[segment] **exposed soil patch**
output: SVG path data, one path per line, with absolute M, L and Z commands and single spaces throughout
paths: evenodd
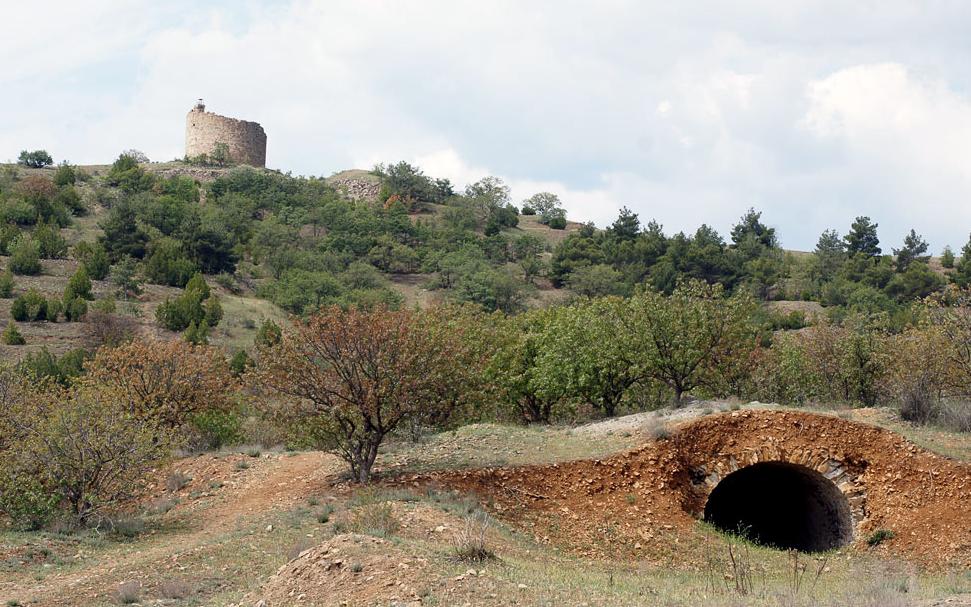
M 733 471 L 764 462 L 784 462 L 823 474 L 845 495 L 853 513 L 853 548 L 900 556 L 931 567 L 971 565 L 971 525 L 964 514 L 971 499 L 971 467 L 926 451 L 890 431 L 833 417 L 800 412 L 743 410 L 715 415 L 684 424 L 668 438 L 607 459 L 515 468 L 499 468 L 434 475 L 437 481 L 488 496 L 497 515 L 532 533 L 538 541 L 564 545 L 576 553 L 591 556 L 630 556 L 692 568 L 704 560 L 696 552 L 703 544 L 697 520 L 702 517 L 710 493 Z M 877 529 L 888 529 L 895 535 L 872 549 L 865 540 Z

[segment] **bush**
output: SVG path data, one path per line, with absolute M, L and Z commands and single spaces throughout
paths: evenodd
M 32 168 L 42 168 L 53 164 L 53 159 L 49 153 L 44 150 L 37 150 L 29 152 L 26 149 L 20 152 L 17 163 Z
M 53 183 L 59 187 L 71 185 L 75 184 L 77 180 L 77 176 L 73 167 L 65 162 L 58 166 L 53 178 Z
M 38 275 L 41 271 L 41 251 L 40 244 L 32 237 L 28 234 L 20 234 L 13 242 L 10 247 L 11 258 L 9 264 L 9 268 L 14 274 L 21 275 Z
M 559 216 L 550 218 L 548 225 L 551 229 L 561 230 L 565 229 L 567 225 L 567 221 L 565 217 Z
M 57 226 L 47 223 L 39 223 L 35 229 L 34 233 L 34 237 L 38 244 L 40 257 L 44 259 L 61 259 L 65 257 L 67 252 L 67 244 L 65 239 L 60 235 L 60 231 Z
M 48 301 L 36 289 L 32 288 L 25 293 L 19 296 L 15 299 L 11 308 L 11 315 L 14 320 L 21 322 L 43 321 L 47 320 L 48 306 Z
M 159 465 L 171 453 L 170 435 L 152 419 L 137 417 L 131 409 L 112 392 L 87 389 L 67 389 L 42 386 L 24 390 L 20 398 L 13 399 L 0 409 L 0 428 L 3 432 L 5 449 L 0 450 L 0 467 L 8 477 L 32 476 L 44 492 L 55 495 L 59 509 L 76 524 L 84 525 L 117 505 L 144 484 L 149 470 Z
M 191 416 L 191 424 L 198 434 L 194 447 L 201 450 L 209 450 L 242 443 L 244 438 L 242 431 L 244 418 L 234 410 L 205 410 Z
M 10 472 L 0 467 L 0 510 L 9 518 L 15 529 L 26 531 L 36 531 L 48 525 L 57 515 L 59 498 L 55 493 L 41 483 L 34 475 L 14 470 Z
M 27 355 L 18 366 L 19 371 L 26 374 L 31 378 L 51 381 L 67 387 L 74 378 L 80 377 L 83 373 L 83 366 L 85 361 L 89 356 L 85 350 L 81 349 L 71 350 L 59 358 L 52 354 L 45 346 L 41 351 Z
M 49 299 L 47 303 L 46 319 L 50 322 L 57 323 L 61 315 L 65 313 L 65 306 L 60 299 Z
M 77 261 L 81 263 L 86 270 L 89 278 L 96 280 L 104 280 L 108 275 L 110 266 L 106 250 L 100 243 L 91 243 L 87 241 L 82 241 L 73 247 L 72 255 Z
M 215 349 L 192 346 L 181 340 L 174 339 L 166 341 L 135 341 L 112 348 L 102 348 L 86 367 L 88 379 L 95 384 L 113 388 L 137 416 L 154 418 L 167 427 L 179 427 L 198 413 L 211 410 L 229 410 L 232 381 L 224 356 Z
M 64 312 L 66 320 L 70 322 L 80 322 L 84 318 L 88 311 L 88 305 L 86 300 L 80 297 L 76 297 L 66 303 Z
M 82 298 L 88 300 L 93 300 L 92 290 L 92 284 L 85 266 L 82 264 L 70 278 L 64 292 L 63 298 L 66 303 L 76 298 Z
M 885 529 L 877 529 L 868 536 L 867 540 L 867 544 L 872 547 L 879 545 L 886 541 L 893 539 L 895 537 L 895 533 L 891 530 Z
M 465 517 L 464 525 L 457 534 L 454 543 L 456 557 L 464 562 L 475 563 L 482 562 L 494 558 L 494 553 L 488 548 L 487 533 L 490 526 L 488 515 L 481 511 L 477 511 Z
M 133 339 L 138 331 L 138 322 L 129 316 L 124 316 L 99 310 L 92 310 L 86 316 L 85 328 L 86 332 L 86 342 L 93 350 L 105 346 L 111 347 L 118 346 Z
M 144 273 L 147 280 L 152 283 L 178 287 L 185 287 L 188 282 L 198 271 L 196 264 L 185 255 L 179 242 L 169 238 L 165 238 L 154 242 L 150 246 L 151 252 L 144 265 Z
M 15 284 L 12 272 L 9 270 L 0 273 L 0 298 L 11 298 Z

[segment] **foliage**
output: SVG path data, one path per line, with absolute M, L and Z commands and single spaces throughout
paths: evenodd
M 15 284 L 12 272 L 10 270 L 6 270 L 0 273 L 0 298 L 11 298 Z
M 193 325 L 197 325 L 193 333 L 197 334 L 200 330 L 200 326 L 205 322 L 206 327 L 202 332 L 207 335 L 208 329 L 217 326 L 223 316 L 223 311 L 217 297 L 211 295 L 210 289 L 200 274 L 196 273 L 186 284 L 184 292 L 178 297 L 174 299 L 166 299 L 156 309 L 156 318 L 160 325 L 171 331 L 182 331 Z M 196 339 L 202 340 L 202 333 Z
M 59 228 L 53 225 L 43 222 L 39 222 L 35 228 L 33 236 L 39 246 L 39 253 L 41 258 L 46 259 L 61 259 L 65 257 L 67 252 L 67 245 L 66 241 L 60 234 Z
M 184 287 L 189 280 L 198 270 L 196 264 L 186 256 L 182 249 L 181 243 L 171 238 L 162 238 L 151 242 L 150 247 L 150 252 L 144 265 L 143 271 L 147 280 L 152 283 L 178 287 Z
M 21 322 L 28 321 L 43 321 L 48 319 L 48 301 L 41 293 L 34 288 L 30 288 L 27 292 L 15 298 L 11 308 L 11 315 L 13 319 Z
M 110 274 L 110 279 L 124 299 L 141 294 L 142 290 L 141 286 L 142 282 L 138 273 L 138 264 L 136 260 L 129 256 L 121 258 L 111 269 Z
M 878 224 L 872 222 L 869 217 L 861 216 L 855 219 L 851 226 L 850 230 L 844 238 L 846 245 L 846 249 L 849 255 L 860 255 L 864 257 L 878 257 L 881 253 L 877 231 Z
M 94 297 L 91 291 L 92 285 L 85 265 L 81 265 L 70 278 L 65 288 L 63 299 L 68 302 L 78 297 L 91 301 Z
M 86 380 L 95 385 L 109 387 L 116 393 L 120 403 L 136 416 L 154 420 L 166 427 L 179 427 L 195 414 L 210 410 L 226 410 L 230 405 L 232 378 L 225 360 L 218 350 L 207 347 L 194 346 L 178 339 L 165 341 L 152 341 L 136 340 L 116 347 L 102 348 L 86 366 Z
M 84 363 L 89 357 L 88 352 L 82 349 L 71 350 L 60 357 L 54 355 L 44 346 L 41 351 L 29 354 L 18 364 L 18 370 L 35 379 L 48 380 L 66 387 L 70 385 L 72 379 L 82 376 Z
M 946 246 L 942 252 L 941 257 L 941 264 L 943 268 L 948 269 L 953 269 L 955 261 L 955 256 L 950 246 Z
M 96 280 L 104 280 L 108 275 L 110 269 L 110 265 L 106 251 L 100 243 L 91 243 L 87 241 L 82 241 L 73 246 L 72 257 L 84 266 L 89 278 Z
M 76 524 L 82 525 L 92 521 L 130 496 L 145 483 L 148 471 L 163 461 L 171 451 L 168 433 L 151 419 L 140 418 L 114 398 L 111 392 L 80 388 L 67 389 L 49 385 L 42 385 L 31 389 L 22 388 L 0 408 L 0 423 L 5 439 L 0 454 L 0 482 L 35 496 L 26 510 L 22 507 L 7 512 L 19 517 L 23 526 L 39 526 L 51 518 L 54 507 Z
M 14 346 L 24 345 L 27 342 L 18 329 L 15 322 L 9 321 L 2 335 L 2 340 L 5 345 Z
M 673 392 L 674 402 L 680 404 L 684 393 L 703 385 L 718 390 L 719 379 L 731 375 L 730 367 L 747 358 L 747 352 L 754 347 L 754 302 L 742 293 L 726 298 L 721 285 L 709 285 L 699 281 L 687 281 L 679 284 L 668 298 L 656 291 L 646 290 L 632 298 L 632 315 L 627 324 L 632 335 L 631 348 L 644 366 L 645 376 L 663 383 Z
M 11 257 L 9 263 L 9 268 L 14 274 L 21 275 L 35 275 L 41 273 L 41 253 L 40 244 L 28 234 L 24 233 L 16 238 L 10 248 Z
M 53 164 L 53 159 L 47 151 L 43 150 L 38 150 L 30 151 L 24 150 L 20 152 L 17 163 L 32 168 L 42 168 Z
M 369 312 L 331 308 L 311 317 L 285 334 L 281 343 L 264 352 L 255 386 L 267 388 L 271 394 L 284 397 L 283 402 L 270 398 L 270 402 L 284 418 L 305 419 L 317 428 L 320 442 L 347 462 L 356 481 L 367 482 L 380 445 L 387 435 L 417 416 L 427 419 L 444 419 L 468 396 L 465 380 L 478 372 L 478 365 L 470 357 L 457 327 L 427 322 L 424 313 L 378 309 Z

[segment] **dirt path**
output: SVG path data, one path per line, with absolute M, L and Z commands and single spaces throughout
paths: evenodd
M 89 557 L 94 563 L 84 559 L 45 576 L 39 581 L 21 578 L 0 581 L 0 596 L 6 601 L 14 600 L 24 605 L 77 605 L 84 601 L 102 600 L 122 582 L 132 580 L 155 583 L 161 570 L 180 569 L 179 560 L 227 541 L 242 541 L 231 534 L 256 523 L 267 513 L 285 511 L 314 495 L 326 492 L 334 474 L 340 470 L 340 465 L 333 456 L 320 452 L 307 452 L 293 455 L 285 454 L 260 458 L 243 471 L 233 467 L 236 461 L 251 459 L 244 456 L 220 459 L 218 466 L 213 466 L 213 456 L 203 456 L 180 462 L 180 469 L 209 469 L 200 475 L 199 482 L 211 483 L 213 478 L 224 477 L 223 485 L 206 500 L 178 506 L 165 516 L 177 531 L 141 538 L 136 544 L 120 543 Z

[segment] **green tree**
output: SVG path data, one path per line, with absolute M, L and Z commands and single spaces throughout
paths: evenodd
M 942 252 L 941 257 L 941 264 L 943 268 L 948 269 L 953 269 L 955 262 L 955 256 L 950 246 L 945 246 Z
M 110 279 L 112 283 L 126 301 L 132 296 L 137 296 L 141 294 L 142 290 L 142 282 L 138 273 L 139 269 L 138 263 L 133 257 L 125 256 L 118 261 L 111 269 L 110 274 Z
M 20 164 L 32 168 L 42 168 L 53 164 L 53 160 L 49 153 L 44 150 L 37 150 L 28 152 L 27 150 L 22 150 L 18 158 L 18 164 Z
M 0 273 L 0 298 L 11 298 L 15 284 L 12 272 L 9 269 Z
M 54 175 L 53 182 L 57 187 L 72 186 L 77 182 L 77 176 L 74 167 L 63 161 L 58 167 Z
M 74 246 L 72 250 L 72 257 L 84 266 L 90 278 L 96 280 L 103 280 L 107 277 L 110 270 L 110 265 L 107 254 L 103 246 L 97 242 L 93 244 L 87 241 L 81 241 Z
M 896 257 L 896 266 L 898 272 L 906 272 L 911 263 L 915 262 L 926 263 L 930 257 L 925 255 L 928 249 L 928 243 L 912 228 L 905 238 L 902 249 L 893 249 L 893 252 Z
M 872 223 L 869 217 L 861 216 L 856 218 L 852 224 L 849 232 L 844 238 L 847 250 L 850 255 L 859 255 L 870 258 L 879 256 L 881 253 L 877 232 L 878 224 Z
M 675 403 L 680 404 L 684 393 L 701 386 L 716 387 L 725 370 L 738 362 L 741 353 L 752 346 L 755 331 L 752 319 L 756 307 L 750 297 L 740 293 L 726 298 L 722 284 L 711 285 L 696 280 L 679 283 L 669 297 L 652 290 L 642 291 L 631 299 L 632 314 L 628 323 L 632 340 L 625 345 L 643 366 L 645 375 L 662 383 L 672 390 Z
M 812 271 L 816 278 L 822 282 L 826 282 L 835 278 L 846 259 L 846 244 L 835 230 L 825 230 L 820 236 L 813 254 Z
M 753 240 L 763 247 L 770 248 L 778 248 L 778 242 L 774 228 L 768 227 L 761 222 L 762 213 L 757 211 L 753 208 L 749 208 L 741 218 L 738 223 L 733 226 L 731 233 L 731 239 L 735 247 L 739 247 L 744 245 L 746 241 Z
M 198 270 L 196 264 L 186 256 L 180 242 L 171 238 L 161 238 L 150 243 L 149 248 L 150 252 L 142 268 L 147 281 L 157 284 L 179 287 L 184 287 L 189 280 Z
M 629 301 L 621 298 L 609 297 L 580 302 L 572 306 L 553 309 L 541 337 L 536 383 L 542 396 L 551 397 L 562 394 L 590 403 L 602 411 L 607 417 L 615 415 L 619 406 L 631 388 L 645 377 L 645 368 L 635 351 L 630 347 Z
M 597 264 L 580 267 L 570 274 L 566 282 L 570 289 L 579 295 L 589 297 L 597 297 L 609 295 L 624 295 L 629 293 L 622 274 L 611 266 L 604 264 Z

